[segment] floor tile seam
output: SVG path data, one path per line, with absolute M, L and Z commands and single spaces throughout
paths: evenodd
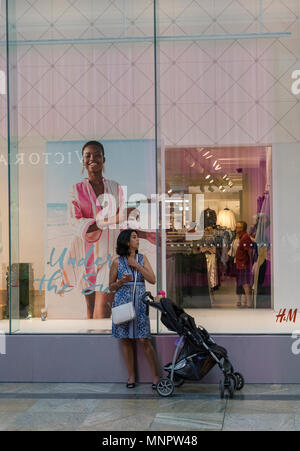
M 222 426 L 220 430 L 223 431 L 224 429 L 225 419 L 227 412 L 228 399 L 226 399 L 225 406 L 223 414 L 223 417 Z

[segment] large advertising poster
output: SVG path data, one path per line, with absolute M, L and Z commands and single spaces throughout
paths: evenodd
M 112 300 L 108 293 L 108 277 L 110 265 L 115 252 L 118 230 L 94 239 L 92 244 L 87 247 L 82 230 L 82 225 L 77 215 L 70 219 L 70 208 L 72 208 L 72 193 L 78 193 L 76 187 L 87 181 L 87 172 L 83 170 L 82 151 L 85 141 L 69 141 L 65 142 L 47 142 L 46 184 L 46 206 L 45 253 L 46 257 L 45 274 L 40 283 L 40 289 L 45 290 L 45 306 L 44 311 L 49 319 L 97 319 L 110 317 Z M 156 206 L 150 203 L 156 190 L 155 165 L 155 141 L 146 140 L 101 140 L 105 151 L 105 185 L 109 191 L 121 186 L 125 208 L 132 209 L 130 215 L 131 222 L 126 224 L 142 230 L 139 248 L 139 252 L 146 255 L 156 274 L 156 247 L 155 242 Z M 95 302 L 92 313 L 87 304 L 87 295 L 96 292 Z M 94 270 L 96 265 L 95 279 L 86 277 L 90 267 Z M 156 287 L 151 285 L 151 290 L 155 293 Z M 106 305 L 103 309 L 103 295 Z M 94 214 L 87 214 L 91 219 Z M 147 218 L 146 222 L 140 219 Z M 95 203 L 99 200 L 95 197 Z

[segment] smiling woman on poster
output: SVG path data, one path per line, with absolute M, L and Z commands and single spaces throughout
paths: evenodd
M 82 158 L 83 166 L 82 173 L 86 170 L 88 176 L 81 181 L 72 186 L 68 208 L 70 222 L 74 235 L 69 248 L 66 261 L 64 265 L 62 285 L 76 286 L 81 288 L 87 304 L 87 319 L 109 317 L 111 313 L 111 305 L 113 301 L 113 294 L 109 292 L 109 272 L 112 260 L 116 254 L 116 247 L 117 237 L 121 230 L 127 227 L 127 216 L 131 209 L 126 209 L 122 187 L 115 181 L 107 179 L 102 175 L 105 171 L 105 157 L 103 145 L 97 141 L 89 141 L 82 147 Z M 143 237 L 152 241 L 155 237 L 153 233 L 141 232 Z

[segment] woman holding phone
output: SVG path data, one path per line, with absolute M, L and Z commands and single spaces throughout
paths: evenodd
M 146 256 L 138 252 L 139 244 L 139 239 L 138 232 L 132 229 L 122 230 L 117 239 L 117 252 L 118 256 L 113 260 L 110 270 L 109 285 L 110 290 L 115 292 L 113 308 L 133 300 L 136 316 L 132 321 L 117 325 L 112 323 L 112 335 L 116 338 L 121 339 L 122 350 L 128 372 L 128 376 L 127 388 L 135 388 L 134 356 L 133 341 L 138 340 L 142 345 L 146 357 L 152 370 L 153 376 L 153 381 L 152 388 L 156 389 L 157 382 L 160 378 L 157 360 L 155 352 L 151 342 L 150 324 L 149 317 L 146 312 L 146 305 L 140 300 L 145 291 L 145 280 L 152 284 L 156 284 L 156 278 L 148 259 Z M 134 284 L 135 270 L 136 272 L 136 282 L 134 291 Z

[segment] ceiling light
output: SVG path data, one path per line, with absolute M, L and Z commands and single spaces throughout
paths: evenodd
M 210 175 L 208 175 L 204 178 L 208 179 L 212 176 Z
M 208 159 L 209 159 L 213 157 L 213 155 L 209 155 L 205 158 Z
M 210 182 L 210 184 L 214 182 L 213 178 L 212 180 L 210 180 L 209 184 Z
M 204 153 L 203 156 L 205 156 L 209 154 L 209 151 L 208 151 Z

